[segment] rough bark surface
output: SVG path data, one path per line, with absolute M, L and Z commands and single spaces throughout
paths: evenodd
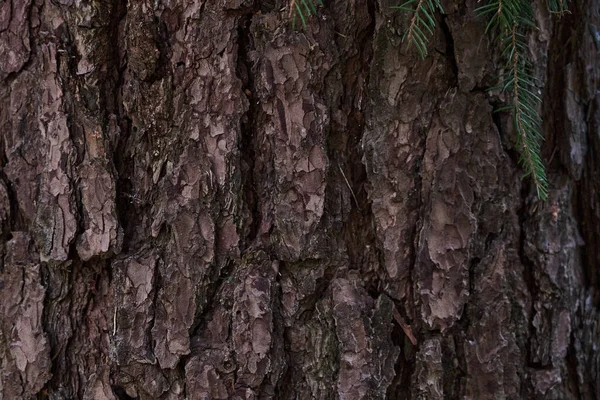
M 292 30 L 283 1 L 227 0 L 0 0 L 0 399 L 385 399 L 600 399 L 600 14 L 598 0 L 572 0 L 569 14 L 559 19 L 548 14 L 543 1 L 534 1 L 540 29 L 530 34 L 529 45 L 544 102 L 544 152 L 552 188 L 547 203 L 536 202 L 529 180 L 522 180 L 509 117 L 492 111 L 504 101 L 502 93 L 491 91 L 499 71 L 498 51 L 475 12 L 478 0 L 446 1 L 427 59 L 422 60 L 400 42 L 408 20 L 385 0 L 330 0 L 302 31 Z

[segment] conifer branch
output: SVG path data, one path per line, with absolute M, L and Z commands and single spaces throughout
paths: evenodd
M 556 14 L 559 16 L 561 16 L 567 13 L 569 13 L 568 9 L 567 0 L 548 0 L 547 3 L 548 9 L 552 14 Z
M 520 163 L 526 171 L 524 177 L 531 177 L 539 198 L 545 201 L 548 193 L 548 184 L 545 169 L 541 155 L 541 144 L 544 139 L 541 128 L 542 122 L 540 114 L 541 98 L 536 92 L 535 78 L 529 73 L 531 66 L 527 59 L 526 30 L 536 26 L 530 0 L 488 0 L 487 4 L 476 9 L 477 14 L 490 18 L 485 32 L 494 31 L 500 45 L 502 58 L 506 61 L 505 73 L 500 76 L 500 88 L 510 96 L 510 104 L 495 111 L 509 111 L 512 115 L 516 136 L 516 146 L 520 154 Z M 434 34 L 436 24 L 434 16 L 437 11 L 444 12 L 440 0 L 408 0 L 401 5 L 392 7 L 412 14 L 408 27 L 402 39 L 415 47 L 422 58 L 426 57 L 428 53 L 427 45 L 430 37 Z M 316 4 L 323 6 L 322 0 L 290 0 L 290 15 L 294 28 L 297 17 L 301 19 L 302 24 L 305 29 L 308 17 L 317 13 Z M 561 15 L 568 12 L 567 4 L 568 0 L 546 0 L 550 13 Z
M 511 79 L 507 84 L 512 87 L 512 110 L 517 138 L 516 142 L 520 157 L 520 161 L 526 172 L 526 176 L 530 176 L 536 188 L 538 197 L 543 200 L 547 197 L 548 187 L 546 175 L 543 163 L 541 159 L 541 142 L 543 138 L 541 131 L 541 118 L 538 111 L 542 99 L 533 92 L 534 89 L 525 69 L 526 65 L 520 53 L 518 26 L 515 22 L 510 33 L 511 37 L 511 44 L 510 53 L 512 59 L 509 59 Z
M 437 10 L 443 12 L 442 6 L 439 0 L 409 0 L 399 6 L 395 6 L 391 8 L 413 13 L 409 25 L 401 41 L 407 41 L 409 47 L 412 43 L 422 58 L 426 57 L 428 53 L 427 46 L 429 36 L 433 36 L 435 28 L 435 22 L 434 15 Z M 412 4 L 416 4 L 413 9 Z
M 520 163 L 525 170 L 525 175 L 531 178 L 540 199 L 546 200 L 548 192 L 548 184 L 545 169 L 541 155 L 541 144 L 543 140 L 540 111 L 541 107 L 541 98 L 536 92 L 535 78 L 530 75 L 531 66 L 527 59 L 526 37 L 524 33 L 526 29 L 535 26 L 532 7 L 529 0 L 491 0 L 489 3 L 477 9 L 479 15 L 491 16 L 485 31 L 495 30 L 501 46 L 502 56 L 506 62 L 506 71 L 501 77 L 501 89 L 510 94 L 511 104 L 495 111 L 509 111 L 512 115 L 516 136 L 516 146 L 520 156 Z

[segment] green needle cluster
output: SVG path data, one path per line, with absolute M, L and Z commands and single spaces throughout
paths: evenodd
M 434 16 L 437 10 L 443 12 L 442 6 L 439 0 L 410 0 L 400 5 L 391 8 L 407 12 L 412 14 L 409 26 L 404 35 L 401 41 L 407 41 L 409 46 L 412 44 L 423 59 L 428 55 L 427 45 L 429 36 L 433 36 L 435 27 L 435 21 Z
M 295 30 L 297 18 L 300 18 L 303 28 L 307 28 L 306 27 L 307 18 L 312 15 L 317 13 L 317 6 L 323 6 L 322 0 L 292 0 L 290 4 L 290 16 L 292 19 L 292 26 Z
M 548 182 L 541 154 L 541 145 L 544 139 L 542 132 L 542 120 L 540 115 L 541 99 L 535 77 L 531 75 L 532 66 L 529 60 L 526 42 L 526 32 L 536 27 L 531 0 L 488 0 L 486 4 L 475 10 L 480 17 L 490 18 L 485 33 L 492 33 L 496 39 L 505 65 L 500 76 L 500 85 L 493 89 L 502 89 L 508 96 L 510 104 L 495 110 L 511 113 L 516 134 L 516 146 L 520 155 L 520 163 L 525 171 L 524 177 L 530 177 L 536 189 L 538 198 L 545 200 L 548 194 Z M 392 7 L 410 14 L 410 21 L 402 40 L 413 46 L 423 59 L 428 55 L 427 44 L 435 32 L 437 11 L 444 13 L 440 0 L 409 0 L 400 5 Z M 323 6 L 322 0 L 290 0 L 290 17 L 295 28 L 296 19 L 300 18 L 302 25 L 306 27 L 307 18 L 317 12 L 317 6 Z M 549 12 L 560 16 L 568 12 L 567 0 L 546 0 Z
M 562 15 L 569 12 L 568 11 L 567 0 L 547 0 L 548 8 L 549 9 L 551 13 Z
M 530 73 L 532 69 L 527 55 L 526 32 L 536 26 L 531 0 L 490 0 L 476 10 L 479 16 L 489 18 L 486 31 L 494 34 L 502 53 L 502 58 L 505 62 L 504 72 L 500 76 L 500 88 L 509 95 L 510 104 L 497 110 L 511 112 L 516 133 L 516 146 L 520 155 L 520 162 L 525 171 L 525 177 L 531 177 L 539 199 L 546 200 L 548 192 L 548 182 L 541 154 L 541 145 L 543 138 L 541 126 L 542 120 L 540 115 L 541 97 L 535 84 L 536 80 Z M 412 14 L 409 25 L 402 40 L 415 47 L 422 58 L 426 57 L 428 37 L 433 36 L 435 26 L 435 12 L 444 10 L 438 0 L 410 0 L 395 8 Z M 567 0 L 546 0 L 550 13 L 561 15 L 568 12 Z
M 530 177 L 536 189 L 538 197 L 543 200 L 547 199 L 548 185 L 544 164 L 541 157 L 541 144 L 544 140 L 541 128 L 542 119 L 540 115 L 541 101 L 535 82 L 535 78 L 530 74 L 531 66 L 527 56 L 526 33 L 528 29 L 535 28 L 533 9 L 529 0 L 493 0 L 476 10 L 480 16 L 491 17 L 485 31 L 492 31 L 497 36 L 502 52 L 502 58 L 506 63 L 504 71 L 500 78 L 502 90 L 507 93 L 510 99 L 510 104 L 496 111 L 509 111 L 512 115 L 514 128 L 516 133 L 516 145 L 520 155 L 520 162 L 525 171 L 525 175 Z

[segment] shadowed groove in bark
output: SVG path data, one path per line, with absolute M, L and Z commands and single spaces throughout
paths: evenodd
M 0 179 L 8 197 L 9 207 L 9 218 L 7 226 L 1 228 L 10 230 L 12 232 L 20 229 L 18 227 L 25 226 L 25 222 L 20 218 L 19 213 L 18 204 L 15 193 L 10 180 L 6 176 L 5 172 L 0 170 Z M 10 236 L 6 236 L 6 241 L 10 240 Z M 2 145 L 2 142 L 0 138 L 0 145 Z
M 518 250 L 519 260 L 524 267 L 523 281 L 524 281 L 533 300 L 537 296 L 538 290 L 536 280 L 534 276 L 534 271 L 535 267 L 531 261 L 525 254 L 526 236 L 525 230 L 521 229 L 519 233 L 519 246 Z M 528 322 L 528 332 L 525 336 L 527 339 L 527 362 L 529 367 L 535 368 L 537 366 L 532 362 L 531 349 L 531 344 L 530 344 L 533 333 L 533 318 L 530 318 Z M 519 225 L 523 226 L 528 219 L 531 218 L 531 210 L 534 208 L 530 205 L 528 206 L 524 200 L 519 211 Z M 525 199 L 528 194 L 528 189 L 525 187 L 521 187 L 522 195 Z
M 458 66 L 457 64 L 454 46 L 454 40 L 446 19 L 445 15 L 442 15 L 439 26 L 444 35 L 446 43 L 445 51 L 442 54 L 448 58 L 448 62 L 451 67 L 455 80 L 452 84 L 452 86 L 458 86 Z
M 254 9 L 239 19 L 238 26 L 238 69 L 237 74 L 242 83 L 242 89 L 249 100 L 249 109 L 242 118 L 241 125 L 241 132 L 240 151 L 242 159 L 243 189 L 244 203 L 249 209 L 249 219 L 245 234 L 241 246 L 247 246 L 258 241 L 259 226 L 261 218 L 260 213 L 258 195 L 255 188 L 255 181 L 254 176 L 259 173 L 256 169 L 255 162 L 255 153 L 259 150 L 255 141 L 255 134 L 257 114 L 259 111 L 257 107 L 257 100 L 253 98 L 255 92 L 253 68 L 248 53 L 255 50 L 252 41 L 250 26 Z
M 112 99 L 115 106 L 113 111 L 116 116 L 116 123 L 119 130 L 119 136 L 113 144 L 112 161 L 116 171 L 115 183 L 116 193 L 115 201 L 120 223 L 124 230 L 123 251 L 129 251 L 130 238 L 132 238 L 131 227 L 131 214 L 137 214 L 136 207 L 140 200 L 132 193 L 126 177 L 131 176 L 131 156 L 124 151 L 127 147 L 127 142 L 131 136 L 132 122 L 125 112 L 122 103 L 122 96 L 124 80 L 123 74 L 127 67 L 127 62 L 123 53 L 123 23 L 127 16 L 128 0 L 123 1 L 113 0 L 112 6 L 113 16 L 111 20 L 112 44 L 112 69 L 118 74 L 115 87 L 106 92 Z M 111 115 L 106 115 L 107 124 Z

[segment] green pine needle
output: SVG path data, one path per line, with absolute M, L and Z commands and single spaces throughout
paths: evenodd
M 516 135 L 516 147 L 520 154 L 520 163 L 526 171 L 524 177 L 530 177 L 536 189 L 538 198 L 545 200 L 548 194 L 548 183 L 544 165 L 541 155 L 541 144 L 544 139 L 541 128 L 542 120 L 539 111 L 541 107 L 541 98 L 536 92 L 535 78 L 529 73 L 531 66 L 527 59 L 527 48 L 525 30 L 535 26 L 533 11 L 530 0 L 492 0 L 475 11 L 481 16 L 490 17 L 486 30 L 496 32 L 501 49 L 501 56 L 506 61 L 505 72 L 501 77 L 501 83 L 499 88 L 509 94 L 511 104 L 500 108 L 495 111 L 507 111 L 511 112 Z M 566 0 L 549 0 L 549 8 L 554 3 L 566 4 Z
M 560 15 L 561 16 L 569 12 L 568 9 L 567 0 L 548 0 L 547 3 L 548 8 L 551 13 Z
M 548 184 L 545 169 L 541 155 L 541 144 L 544 139 L 541 128 L 542 122 L 540 114 L 541 99 L 537 92 L 534 77 L 530 74 L 531 66 L 527 59 L 526 30 L 536 27 L 530 0 L 488 0 L 487 4 L 475 9 L 479 16 L 490 18 L 485 32 L 494 31 L 501 49 L 501 57 L 506 61 L 505 72 L 501 77 L 500 85 L 493 89 L 500 89 L 510 95 L 510 104 L 495 110 L 497 112 L 508 112 L 512 114 L 516 137 L 516 146 L 520 154 L 520 163 L 525 170 L 525 175 L 532 179 L 539 198 L 545 200 L 548 194 Z M 394 8 L 411 14 L 410 23 L 402 39 L 414 47 L 423 59 L 428 55 L 427 45 L 430 37 L 434 35 L 436 25 L 434 16 L 437 11 L 444 12 L 440 0 L 409 0 Z M 295 30 L 297 18 L 301 20 L 303 28 L 307 28 L 307 18 L 317 13 L 317 5 L 323 6 L 322 0 L 290 0 L 290 17 Z M 552 13 L 560 15 L 568 13 L 567 0 L 547 0 L 548 9 Z
M 444 12 L 440 0 L 410 0 L 398 6 L 391 7 L 393 8 L 413 14 L 409 26 L 404 35 L 402 41 L 408 41 L 408 46 L 413 45 L 416 49 L 420 56 L 424 59 L 428 55 L 427 44 L 430 36 L 433 36 L 435 28 L 435 22 L 434 15 L 437 10 Z
M 306 29 L 307 25 L 307 19 L 308 17 L 317 13 L 317 9 L 316 5 L 323 6 L 322 0 L 291 0 L 290 7 L 290 16 L 292 19 L 292 26 L 294 30 L 296 27 L 296 23 L 297 17 L 300 18 L 303 28 Z

